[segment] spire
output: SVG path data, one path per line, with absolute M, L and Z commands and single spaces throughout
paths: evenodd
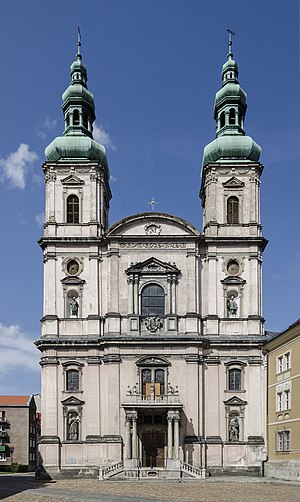
M 236 35 L 235 34 L 232 30 L 228 29 L 227 28 L 228 36 L 228 56 L 227 56 L 229 59 L 229 56 L 233 56 L 232 51 L 232 35 Z
M 101 160 L 102 164 L 107 166 L 106 151 L 104 146 L 93 140 L 93 123 L 96 117 L 95 112 L 94 95 L 88 90 L 87 81 L 87 69 L 82 60 L 81 47 L 81 34 L 78 26 L 77 37 L 77 51 L 75 59 L 70 68 L 71 80 L 70 84 L 62 96 L 63 101 L 62 108 L 64 116 L 64 129 L 63 136 L 54 139 L 50 145 L 46 148 L 45 152 L 48 160 L 56 161 L 62 159 L 85 158 L 91 160 Z
M 250 137 L 245 136 L 244 123 L 247 107 L 247 95 L 240 85 L 238 80 L 239 74 L 238 63 L 233 59 L 232 46 L 232 36 L 236 34 L 231 30 L 227 29 L 228 35 L 228 50 L 227 59 L 222 68 L 222 87 L 216 94 L 214 106 L 214 118 L 216 122 L 216 139 L 206 146 L 204 152 L 203 165 L 221 159 L 243 159 L 258 160 L 261 152 L 260 147 Z

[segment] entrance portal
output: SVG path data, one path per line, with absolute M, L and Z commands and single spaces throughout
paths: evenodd
M 142 434 L 143 455 L 143 467 L 164 467 L 164 457 L 165 437 L 165 433 L 155 432 L 148 432 Z

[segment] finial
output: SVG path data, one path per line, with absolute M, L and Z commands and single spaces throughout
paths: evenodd
M 228 29 L 227 28 L 228 36 L 228 56 L 231 55 L 232 55 L 232 35 L 236 35 L 235 34 L 232 30 Z
M 82 59 L 81 52 L 81 38 L 80 27 L 78 27 L 78 31 L 77 44 L 77 57 L 78 59 Z
M 152 206 L 152 211 L 154 211 L 154 208 L 156 204 L 157 204 L 159 203 L 155 201 L 154 197 L 151 198 L 153 199 L 149 202 L 147 203 Z

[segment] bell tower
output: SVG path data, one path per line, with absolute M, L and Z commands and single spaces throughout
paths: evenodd
M 262 255 L 266 242 L 262 235 L 262 229 L 260 221 L 260 177 L 264 168 L 259 161 L 262 148 L 250 137 L 245 134 L 244 123 L 247 106 L 247 97 L 238 80 L 239 72 L 237 63 L 233 57 L 231 36 L 230 32 L 228 57 L 222 69 L 222 87 L 216 94 L 214 106 L 214 118 L 216 122 L 216 138 L 204 148 L 200 194 L 203 210 L 203 232 L 206 245 L 206 254 L 203 266 L 203 275 L 206 286 L 202 304 L 202 314 L 205 320 L 204 327 L 206 334 L 220 334 L 263 335 L 263 326 L 261 292 L 262 288 L 261 279 Z

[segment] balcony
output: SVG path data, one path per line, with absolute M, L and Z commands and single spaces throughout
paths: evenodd
M 132 390 L 129 386 L 128 388 L 125 399 L 123 402 L 123 407 L 146 408 L 156 408 L 160 409 L 175 408 L 180 409 L 183 405 L 180 400 L 179 393 L 177 387 L 176 389 L 169 387 L 167 394 L 159 395 L 155 395 L 154 390 L 148 395 L 141 394 L 136 392 L 135 385 Z

